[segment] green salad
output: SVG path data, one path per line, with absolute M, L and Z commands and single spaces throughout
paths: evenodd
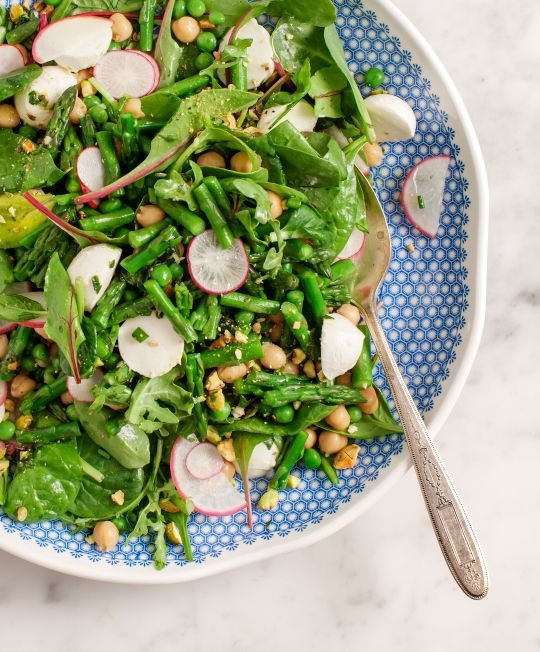
M 88 540 L 104 551 L 114 551 L 121 535 L 155 537 L 155 566 L 164 567 L 168 545 L 182 544 L 187 559 L 193 559 L 187 530 L 192 512 L 221 517 L 245 510 L 249 527 L 257 510 L 276 510 L 281 494 L 301 482 L 293 470 L 300 464 L 338 485 L 341 472 L 356 465 L 361 440 L 401 431 L 372 377 L 377 360 L 350 289 L 367 231 L 364 198 L 358 176 L 381 162 L 383 151 L 377 140 L 402 140 L 415 134 L 408 107 L 375 102 L 372 114 L 348 69 L 335 25 L 333 2 L 217 0 L 51 0 L 28 11 L 19 4 L 0 15 L 0 93 L 0 506 L 14 520 L 30 522 L 56 518 L 88 532 Z M 249 479 L 268 477 L 268 488 L 255 505 L 251 503 Z M 384 82 L 384 71 L 371 69 L 365 79 L 374 88 Z

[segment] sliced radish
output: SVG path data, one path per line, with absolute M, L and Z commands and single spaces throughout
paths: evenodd
M 91 390 L 95 386 L 101 384 L 104 374 L 100 369 L 96 369 L 91 377 L 87 379 L 82 379 L 78 384 L 74 376 L 67 376 L 67 390 L 73 400 L 85 403 L 92 403 L 95 398 Z
M 229 30 L 225 35 L 219 47 L 220 53 L 226 46 L 230 45 L 231 37 L 241 40 L 250 40 L 252 41 L 247 50 L 247 67 L 248 89 L 253 89 L 257 88 L 264 82 L 271 77 L 275 69 L 274 55 L 269 32 L 254 19 L 251 19 L 238 30 L 234 27 Z M 225 71 L 219 70 L 218 75 L 224 84 L 226 80 L 226 75 Z
M 356 227 L 354 227 L 350 237 L 341 252 L 336 256 L 336 261 L 347 259 L 358 259 L 363 252 L 365 245 L 366 238 L 365 237 L 365 233 L 361 231 Z
M 6 381 L 0 381 L 0 405 L 3 405 L 8 395 L 8 386 Z
M 105 186 L 105 170 L 100 151 L 97 146 L 92 146 L 84 149 L 79 155 L 76 162 L 76 169 L 77 175 L 82 187 L 85 192 L 92 192 L 100 190 Z
M 248 466 L 248 478 L 255 479 L 266 476 L 275 466 L 279 450 L 275 443 L 272 443 L 270 447 L 264 442 L 261 442 L 254 447 Z M 238 473 L 240 473 L 239 465 L 235 462 L 235 466 Z
M 181 362 L 184 349 L 184 340 L 175 330 L 167 318 L 158 318 L 154 312 L 150 315 L 132 318 L 125 321 L 120 328 L 118 338 L 119 353 L 130 369 L 148 378 L 158 377 L 167 373 Z M 147 337 L 142 342 L 135 338 L 133 334 L 139 328 Z
M 216 447 L 209 443 L 205 442 L 194 446 L 188 454 L 186 458 L 186 470 L 195 478 L 201 480 L 206 480 L 221 472 L 224 466 L 224 460 L 218 451 Z
M 46 310 L 46 305 L 44 292 L 38 291 L 31 291 L 29 292 L 21 292 L 20 294 L 38 303 Z M 43 328 L 46 322 L 46 318 L 44 317 L 18 322 L 22 325 L 32 328 Z
M 292 109 L 281 118 L 280 117 L 287 109 L 288 105 L 278 105 L 265 110 L 262 114 L 257 126 L 263 133 L 267 133 L 280 124 L 285 121 L 290 122 L 298 131 L 306 133 L 314 131 L 318 120 L 313 107 L 306 101 L 302 100 L 295 105 Z
M 0 320 L 0 335 L 7 334 L 12 331 L 17 327 L 17 324 L 14 322 L 4 320 Z
M 19 49 L 12 45 L 5 44 L 0 46 L 0 76 L 5 75 L 23 67 L 25 63 L 23 55 Z
M 321 336 L 321 357 L 322 371 L 327 379 L 332 380 L 353 368 L 361 354 L 364 338 L 363 333 L 346 318 L 336 312 L 324 319 Z
M 221 248 L 212 230 L 208 230 L 192 239 L 187 252 L 188 270 L 193 281 L 200 289 L 209 294 L 222 295 L 235 291 L 244 285 L 249 273 L 249 263 L 245 247 L 240 239 L 235 240 L 234 244 L 227 250 Z
M 86 311 L 90 312 L 105 292 L 112 280 L 122 253 L 122 249 L 106 244 L 96 244 L 83 249 L 77 254 L 68 267 L 67 272 L 74 287 L 82 282 L 84 290 L 84 306 Z
M 107 18 L 91 16 L 72 16 L 51 23 L 37 34 L 33 42 L 32 51 L 33 59 L 38 63 L 42 64 L 54 61 L 65 68 L 74 72 L 94 66 L 107 51 L 112 39 L 112 21 Z
M 171 454 L 170 463 L 171 477 L 176 488 L 181 497 L 192 500 L 195 508 L 199 513 L 210 516 L 225 516 L 235 514 L 246 508 L 245 496 L 237 490 L 223 473 L 219 473 L 205 480 L 197 479 L 187 470 L 186 459 L 193 449 L 198 446 L 198 442 L 190 442 L 180 436 L 174 444 Z
M 60 97 L 67 88 L 77 85 L 77 80 L 75 76 L 60 66 L 44 66 L 39 77 L 32 82 L 23 90 L 16 94 L 14 100 L 16 109 L 24 122 L 39 129 L 43 129 L 49 124 L 54 106 Z M 36 104 L 33 99 L 35 95 L 44 98 L 42 103 Z
M 114 98 L 120 98 L 126 96 L 134 98 L 139 98 L 149 94 L 158 86 L 160 75 L 159 66 L 153 57 L 145 53 L 135 50 L 114 50 L 107 53 L 94 68 L 94 76 Z
M 382 93 L 369 96 L 365 101 L 376 135 L 377 142 L 394 142 L 408 140 L 414 137 L 417 124 L 415 115 L 409 104 L 397 96 L 386 93 Z
M 407 218 L 417 229 L 430 238 L 434 238 L 439 227 L 443 206 L 443 201 L 446 179 L 451 158 L 447 156 L 437 156 L 423 160 L 409 172 L 404 183 L 401 194 L 401 203 Z
M 4 404 L 0 404 L 0 422 L 3 421 L 5 415 L 6 409 Z

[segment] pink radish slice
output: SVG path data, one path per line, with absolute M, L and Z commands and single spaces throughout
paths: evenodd
M 6 409 L 4 404 L 0 404 L 0 422 L 3 421 L 5 414 Z
M 12 322 L 4 320 L 0 320 L 0 335 L 9 333 L 10 332 L 16 328 L 17 324 L 14 322 Z
M 0 381 L 0 405 L 3 405 L 8 395 L 8 386 L 6 381 Z
M 224 466 L 224 460 L 218 451 L 216 447 L 209 443 L 204 442 L 199 444 L 192 448 L 186 458 L 186 470 L 197 479 L 206 480 L 221 472 Z
M 24 58 L 19 49 L 12 45 L 5 44 L 0 46 L 0 75 L 5 75 L 24 66 Z
M 45 28 L 47 26 L 48 22 L 48 17 L 46 13 L 45 12 L 41 12 L 40 14 L 40 18 L 39 29 L 41 30 Z
M 190 442 L 180 436 L 174 444 L 171 454 L 170 463 L 171 477 L 176 488 L 181 497 L 192 500 L 195 508 L 199 513 L 210 516 L 226 516 L 238 513 L 246 508 L 245 497 L 234 487 L 222 472 L 204 480 L 198 479 L 188 472 L 186 462 L 188 456 L 194 448 L 198 446 L 198 442 Z
M 355 226 L 350 237 L 342 250 L 336 258 L 336 261 L 359 257 L 363 251 L 365 244 L 365 233 L 361 231 Z
M 95 397 L 91 391 L 94 386 L 101 384 L 104 374 L 100 369 L 96 369 L 93 375 L 87 379 L 83 379 L 78 384 L 74 376 L 67 376 L 67 391 L 74 400 L 85 403 L 91 403 L 94 401 Z
M 192 239 L 187 252 L 188 270 L 193 281 L 200 289 L 209 294 L 220 295 L 232 292 L 243 286 L 249 273 L 249 262 L 245 248 L 241 240 L 237 239 L 231 247 L 225 250 L 219 245 L 213 231 L 208 230 Z
M 94 76 L 114 98 L 120 98 L 124 96 L 139 98 L 149 94 L 157 87 L 160 77 L 159 66 L 153 57 L 145 53 L 134 50 L 114 50 L 107 53 L 97 64 L 94 69 Z
M 401 194 L 401 203 L 407 219 L 421 232 L 429 238 L 434 238 L 438 230 L 443 207 L 443 201 L 446 179 L 451 158 L 447 156 L 436 156 L 422 161 L 413 168 L 406 177 Z
M 77 175 L 82 186 L 85 191 L 97 191 L 103 188 L 105 184 L 105 172 L 99 148 L 95 145 L 84 149 L 79 155 L 77 159 L 76 166 Z

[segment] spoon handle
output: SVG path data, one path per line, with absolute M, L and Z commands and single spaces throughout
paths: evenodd
M 391 351 L 381 324 L 373 308 L 363 306 L 363 313 L 387 377 L 411 454 L 413 462 L 435 533 L 448 566 L 460 588 L 472 599 L 481 599 L 487 594 L 488 584 L 487 571 L 483 555 L 467 514 L 439 455 L 429 436 L 427 429 L 418 411 Z

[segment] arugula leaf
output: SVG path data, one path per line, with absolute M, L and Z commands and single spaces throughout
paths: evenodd
M 63 516 L 75 498 L 81 486 L 82 474 L 81 462 L 75 440 L 43 445 L 27 461 L 19 462 L 14 476 L 8 488 L 8 495 L 6 505 L 6 511 L 11 517 L 16 518 L 18 508 L 23 507 L 28 511 L 27 522 L 35 522 L 49 518 L 55 518 Z
M 71 369 L 76 381 L 80 383 L 80 373 L 78 363 L 78 350 L 85 338 L 80 321 L 80 316 L 77 309 L 75 295 L 67 272 L 60 260 L 58 253 L 54 253 L 51 259 L 46 273 L 44 289 L 48 315 L 45 327 L 45 331 L 48 337 L 55 342 L 70 364 Z
M 0 319 L 17 322 L 27 321 L 46 316 L 46 312 L 43 308 L 40 303 L 22 295 L 11 295 L 5 294 L 0 296 Z
M 0 195 L 0 248 L 10 248 L 19 246 L 22 240 L 38 229 L 45 221 L 45 216 L 31 205 L 22 195 L 18 194 L 5 193 Z M 51 208 L 54 203 L 54 199 L 53 195 L 47 194 L 40 194 L 39 199 L 47 208 Z
M 161 25 L 156 42 L 154 56 L 159 66 L 161 74 L 158 88 L 162 88 L 171 84 L 175 81 L 179 66 L 182 58 L 183 50 L 178 41 L 173 37 L 171 27 L 175 2 L 177 0 L 169 0 L 164 11 Z
M 6 99 L 13 96 L 22 90 L 41 75 L 42 70 L 40 66 L 36 64 L 31 64 L 10 72 L 0 76 L 0 102 L 2 102 Z
M 117 384 L 109 387 L 102 385 L 97 385 L 92 388 L 92 392 L 95 398 L 90 407 L 91 412 L 100 411 L 106 403 L 124 408 L 128 408 L 132 394 L 132 390 L 124 384 Z
M 234 449 L 238 465 L 240 469 L 245 494 L 247 509 L 247 520 L 249 529 L 253 527 L 253 520 L 251 494 L 249 488 L 249 482 L 248 471 L 249 463 L 256 445 L 268 440 L 268 435 L 262 435 L 242 433 L 238 433 L 233 439 Z
M 164 425 L 173 425 L 178 424 L 181 418 L 191 414 L 194 402 L 191 394 L 174 383 L 178 375 L 178 369 L 174 369 L 162 376 L 150 379 L 140 379 L 133 393 L 129 408 L 126 413 L 127 420 L 145 432 L 150 433 L 157 431 Z
M 198 205 L 192 194 L 192 187 L 186 181 L 180 172 L 172 170 L 167 178 L 157 180 L 154 186 L 154 190 L 157 197 L 161 200 L 181 201 L 186 203 L 190 210 L 194 211 L 198 211 Z
M 249 179 L 230 178 L 221 180 L 221 184 L 224 190 L 229 193 L 236 192 L 256 202 L 256 207 L 254 213 L 254 217 L 258 222 L 263 224 L 268 222 L 271 218 L 270 212 L 271 208 L 271 204 L 267 193 L 260 185 Z

